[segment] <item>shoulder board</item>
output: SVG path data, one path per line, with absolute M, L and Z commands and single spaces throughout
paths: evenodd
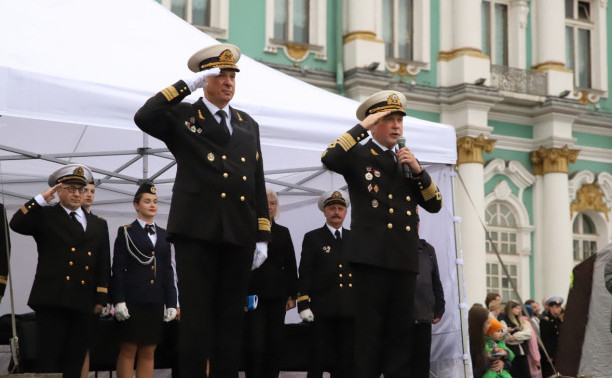
M 129 224 L 125 225 L 122 226 L 120 227 L 127 228 L 131 227 L 131 224 Z
M 98 215 L 96 215 L 97 218 L 101 220 L 106 221 L 106 219 Z

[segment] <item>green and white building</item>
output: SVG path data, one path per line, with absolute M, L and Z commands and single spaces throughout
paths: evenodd
M 408 115 L 456 127 L 458 160 L 455 194 L 456 214 L 461 217 L 460 234 L 468 302 L 482 302 L 487 292 L 501 292 L 504 301 L 516 297 L 493 250 L 498 249 L 522 299 L 568 294 L 572 267 L 612 241 L 612 103 L 608 91 L 612 42 L 608 30 L 612 13 L 607 0 L 159 0 L 162 4 L 204 32 L 223 42 L 235 43 L 248 56 L 316 86 L 358 100 L 384 89 L 400 90 L 408 97 Z

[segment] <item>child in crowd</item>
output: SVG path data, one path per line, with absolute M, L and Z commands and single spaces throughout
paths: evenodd
M 487 335 L 485 338 L 485 355 L 492 359 L 501 359 L 507 361 L 512 361 L 514 358 L 514 354 L 505 344 L 503 340 L 504 335 L 503 332 L 503 324 L 494 318 L 490 318 L 490 326 L 487 331 Z M 495 378 L 499 377 L 506 378 L 512 378 L 508 370 L 505 369 L 500 372 L 495 372 L 489 369 L 483 376 L 483 378 Z

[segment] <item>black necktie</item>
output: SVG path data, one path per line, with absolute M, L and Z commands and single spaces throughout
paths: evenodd
M 217 134 L 213 137 L 220 143 L 218 144 L 225 144 L 229 141 L 230 137 L 229 129 L 226 121 L 227 115 L 224 110 L 220 110 L 216 113 L 221 119 L 219 123 L 219 129 L 214 133 Z
M 397 157 L 395 151 L 394 151 L 391 149 L 390 149 L 385 152 L 391 158 L 393 162 L 397 162 Z
M 336 240 L 340 240 L 342 239 L 341 236 L 340 231 L 338 230 L 335 231 L 335 236 Z
M 77 218 L 77 215 L 74 211 L 70 213 L 70 216 L 73 221 L 81 232 L 85 231 L 84 230 L 83 226 L 79 221 Z
M 155 229 L 153 225 L 146 224 L 144 228 L 147 233 L 151 235 L 155 234 Z

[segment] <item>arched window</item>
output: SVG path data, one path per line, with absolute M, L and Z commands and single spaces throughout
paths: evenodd
M 497 292 L 501 294 L 503 303 L 509 300 L 517 300 L 518 298 L 513 291 L 511 281 L 518 290 L 518 283 L 520 276 L 520 258 L 518 252 L 517 243 L 518 227 L 515 214 L 507 204 L 501 201 L 495 201 L 486 208 L 485 215 L 488 236 L 486 242 L 487 261 L 486 266 L 486 272 L 487 292 Z M 495 254 L 495 249 L 503 256 L 504 264 L 510 276 L 509 280 Z
M 573 223 L 573 250 L 574 260 L 576 264 L 586 259 L 598 251 L 597 242 L 599 236 L 595 224 L 591 218 L 585 213 L 578 214 Z

